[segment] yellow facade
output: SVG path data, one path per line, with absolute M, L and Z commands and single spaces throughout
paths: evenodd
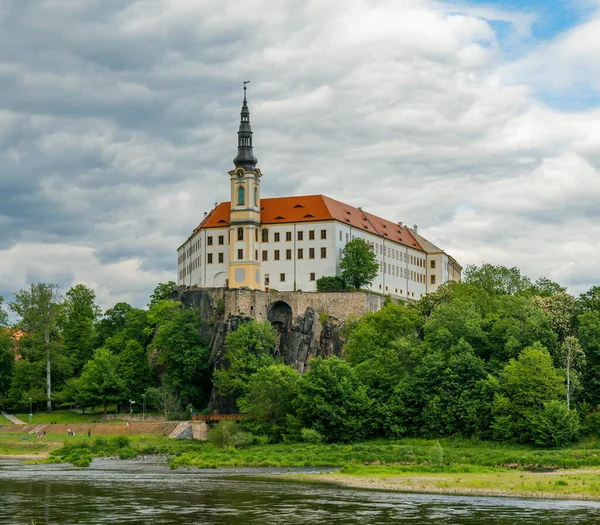
M 258 253 L 259 247 L 260 207 L 260 179 L 262 175 L 259 169 L 249 170 L 242 168 L 237 168 L 230 172 L 231 207 L 229 232 L 230 240 L 230 258 L 228 282 L 230 288 L 246 288 L 259 290 L 263 289 Z

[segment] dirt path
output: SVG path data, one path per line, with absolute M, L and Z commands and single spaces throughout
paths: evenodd
M 0 414 L 13 423 L 13 424 L 18 425 L 26 425 L 26 423 L 15 417 L 6 413 L 7 412 L 1 411 L 0 410 Z

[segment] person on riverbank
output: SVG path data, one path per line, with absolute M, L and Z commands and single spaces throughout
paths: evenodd
M 91 429 L 88 429 L 88 438 L 92 437 L 91 436 Z
M 70 427 L 69 427 L 67 431 L 68 436 L 72 436 L 72 431 Z

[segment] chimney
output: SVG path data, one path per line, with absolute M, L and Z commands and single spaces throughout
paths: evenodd
M 414 233 L 418 233 L 418 225 L 416 224 L 415 223 L 413 227 Z
M 204 214 L 204 218 L 205 220 L 208 214 L 205 210 Z
M 397 223 L 400 228 L 403 228 L 403 222 L 401 221 Z

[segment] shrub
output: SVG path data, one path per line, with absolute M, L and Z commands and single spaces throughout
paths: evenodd
M 444 458 L 444 451 L 439 441 L 436 441 L 435 445 L 429 449 L 429 461 L 430 465 L 435 466 L 441 466 L 443 462 Z
M 338 276 L 324 276 L 319 278 L 316 283 L 317 287 L 317 291 L 333 291 L 344 290 L 346 287 L 344 280 Z
M 533 418 L 532 425 L 532 432 L 534 441 L 537 445 L 552 447 L 561 447 L 567 445 L 572 442 L 577 438 L 579 427 L 579 419 L 576 411 L 568 408 L 564 402 L 558 401 L 551 401 L 545 405 L 544 409 Z
M 124 447 L 119 450 L 118 455 L 119 459 L 123 460 L 128 459 L 135 459 L 138 455 L 136 451 L 128 447 Z
M 208 432 L 207 438 L 209 442 L 218 447 L 226 448 L 229 447 L 243 447 L 252 444 L 254 440 L 254 436 L 249 432 L 244 431 L 235 420 L 222 420 Z
M 128 447 L 130 443 L 130 441 L 129 437 L 121 435 L 110 438 L 109 445 L 118 448 Z
M 313 444 L 318 444 L 322 443 L 324 438 L 322 434 L 315 430 L 310 428 L 301 428 L 301 437 L 302 441 Z

